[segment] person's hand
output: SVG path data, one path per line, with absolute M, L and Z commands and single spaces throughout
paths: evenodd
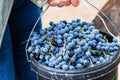
M 68 6 L 72 4 L 75 8 L 76 7 L 79 5 L 79 0 L 48 0 L 49 5 L 52 6 L 58 6 L 59 7 Z

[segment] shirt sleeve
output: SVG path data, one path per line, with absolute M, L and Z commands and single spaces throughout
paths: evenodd
M 7 23 L 10 13 L 11 9 L 12 9 L 13 1 L 14 0 L 0 0 L 0 46 L 1 48 L 1 44 L 2 40 L 5 30 Z

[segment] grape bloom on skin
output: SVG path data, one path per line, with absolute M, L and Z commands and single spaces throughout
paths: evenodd
M 82 21 L 79 19 L 75 19 L 77 20 L 73 20 L 70 22 L 68 22 L 64 20 L 57 23 L 52 22 L 52 21 L 49 23 L 50 27 L 43 29 L 40 30 L 40 33 L 35 32 L 34 31 L 30 40 L 30 46 L 29 46 L 27 51 L 31 54 L 36 55 L 38 55 L 37 60 L 39 63 L 47 66 L 52 68 L 66 70 L 64 71 L 78 69 L 90 68 L 104 64 L 108 62 L 113 59 L 118 52 L 119 48 L 118 40 L 115 38 L 114 37 L 110 43 L 105 34 L 104 36 L 99 30 L 95 28 L 93 23 L 91 22 Z

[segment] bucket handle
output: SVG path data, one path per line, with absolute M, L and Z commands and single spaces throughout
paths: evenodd
M 112 26 L 117 32 L 120 36 L 120 33 L 116 26 L 114 24 L 106 14 L 95 6 L 87 0 L 81 0 L 82 4 L 84 1 L 95 9 L 100 13 L 109 21 Z M 109 29 L 103 18 L 97 13 L 97 15 L 101 20 L 102 21 L 104 26 L 108 32 L 111 36 L 117 38 L 113 33 L 112 35 L 112 33 Z M 88 5 L 84 5 L 95 14 L 96 12 L 89 7 Z

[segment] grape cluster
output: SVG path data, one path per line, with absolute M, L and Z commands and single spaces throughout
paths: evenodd
M 72 70 L 77 69 L 90 68 L 101 65 L 113 59 L 118 52 L 119 48 L 118 41 L 116 38 L 113 38 L 111 42 L 109 42 L 105 35 L 102 35 L 99 30 L 95 28 L 93 23 L 91 22 L 82 21 L 79 19 L 75 19 L 77 20 L 74 20 L 69 23 L 68 22 L 64 20 L 59 22 L 60 23 L 55 23 L 51 21 L 49 27 L 44 29 L 41 29 L 39 34 L 35 32 L 34 31 L 30 40 L 30 46 L 28 47 L 28 51 L 30 54 L 34 54 L 36 59 L 39 63 L 53 68 L 65 70 Z

